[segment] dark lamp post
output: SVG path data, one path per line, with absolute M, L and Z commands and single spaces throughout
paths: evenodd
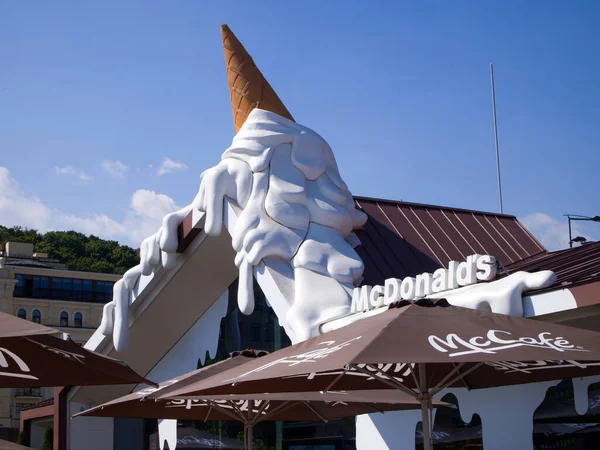
M 587 221 L 600 222 L 600 216 L 597 215 L 592 217 L 585 216 L 573 214 L 567 214 L 564 216 L 568 217 L 569 235 L 569 247 L 572 248 L 573 246 L 573 242 L 581 243 L 582 245 L 586 243 L 587 239 L 583 237 L 579 236 L 572 238 L 571 221 Z

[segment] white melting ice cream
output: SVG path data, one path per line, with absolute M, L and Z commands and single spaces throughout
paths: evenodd
M 294 274 L 294 299 L 288 299 L 291 305 L 285 321 L 294 334 L 294 341 L 301 341 L 318 333 L 317 326 L 322 321 L 349 311 L 351 290 L 361 280 L 364 264 L 353 248 L 345 239 L 352 233 L 352 229 L 365 223 L 367 216 L 357 209 L 347 186 L 341 178 L 332 150 L 323 138 L 311 130 L 271 112 L 254 109 L 224 154 L 220 163 L 202 174 L 200 190 L 192 206 L 206 213 L 205 230 L 208 235 L 220 235 L 223 225 L 223 199 L 228 198 L 240 211 L 232 236 L 232 245 L 237 253 L 235 262 L 240 271 L 238 302 L 241 311 L 249 315 L 254 309 L 254 298 L 252 276 L 253 268 L 265 258 L 276 257 L 290 265 Z
M 142 242 L 140 264 L 126 272 L 123 279 L 115 284 L 113 302 L 106 305 L 100 330 L 105 335 L 113 334 L 114 347 L 120 352 L 126 347 L 128 339 L 127 313 L 132 290 L 141 274 L 148 275 L 158 266 L 172 267 L 177 257 L 177 227 L 193 208 L 206 213 L 204 230 L 208 235 L 217 236 L 223 231 L 224 200 L 230 202 L 239 213 L 232 235 L 232 245 L 236 252 L 235 264 L 239 269 L 238 306 L 245 315 L 254 311 L 253 270 L 265 258 L 277 258 L 288 265 L 293 276 L 293 298 L 288 298 L 289 308 L 286 318 L 280 318 L 293 334 L 292 339 L 297 342 L 318 334 L 318 325 L 323 321 L 350 311 L 352 289 L 362 278 L 364 264 L 347 239 L 354 228 L 364 224 L 368 217 L 356 208 L 353 198 L 341 177 L 332 150 L 323 138 L 311 130 L 271 112 L 254 109 L 223 155 L 220 163 L 202 174 L 199 191 L 191 206 L 166 216 L 159 231 Z

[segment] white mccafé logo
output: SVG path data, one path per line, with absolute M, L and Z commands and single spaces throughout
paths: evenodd
M 21 372 L 22 373 L 15 372 L 11 372 L 5 371 L 0 369 L 0 376 L 29 379 L 38 380 L 38 378 L 30 374 L 30 369 L 29 367 L 22 358 L 13 352 L 5 348 L 0 348 L 0 368 L 5 369 L 9 367 L 9 361 L 7 357 L 15 363 Z
M 575 346 L 563 337 L 552 338 L 550 332 L 542 332 L 536 337 L 525 337 L 513 338 L 510 332 L 498 330 L 489 330 L 485 336 L 476 336 L 465 340 L 456 334 L 448 334 L 445 339 L 434 335 L 429 336 L 428 340 L 431 346 L 440 352 L 449 353 L 448 356 L 453 357 L 478 353 L 494 354 L 501 351 L 523 346 L 548 349 L 560 352 L 570 351 L 589 352 L 579 346 Z M 458 350 L 453 352 L 450 350 Z

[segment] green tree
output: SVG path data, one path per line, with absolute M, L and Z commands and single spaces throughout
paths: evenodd
M 90 270 L 94 272 L 107 273 L 113 273 L 114 271 L 114 266 L 111 262 L 104 260 L 95 260 L 91 265 L 89 269 Z
M 137 264 L 139 260 L 139 251 L 111 240 L 105 240 L 93 235 L 88 236 L 74 231 L 54 231 L 41 234 L 34 230 L 30 230 L 19 226 L 11 227 L 0 226 L 0 243 L 3 244 L 8 241 L 33 243 L 35 252 L 47 253 L 49 258 L 58 260 L 66 265 L 71 270 L 121 274 Z
M 19 435 L 16 443 L 20 445 L 27 446 L 31 445 L 30 444 L 29 437 L 27 433 L 23 430 L 24 431 L 21 431 Z
M 52 426 L 48 426 L 45 431 L 43 439 L 42 450 L 52 450 L 53 448 L 53 430 Z
M 125 271 L 134 266 L 138 264 L 139 258 L 139 252 L 127 246 L 117 244 L 112 251 L 111 260 L 117 269 Z

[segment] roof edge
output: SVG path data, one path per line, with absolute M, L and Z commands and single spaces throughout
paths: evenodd
M 483 211 L 477 210 L 473 210 L 462 208 L 421 203 L 410 202 L 399 200 L 384 199 L 371 197 L 353 195 L 353 199 L 360 201 L 360 200 L 386 203 L 401 204 L 409 206 L 423 207 L 432 209 L 449 210 L 468 213 L 486 215 L 490 215 L 518 220 L 516 216 L 507 214 Z

